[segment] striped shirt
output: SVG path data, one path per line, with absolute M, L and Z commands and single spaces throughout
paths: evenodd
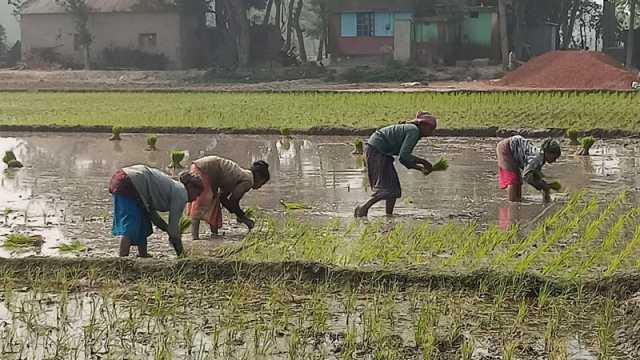
M 537 189 L 540 190 L 543 185 L 542 176 L 543 178 L 542 168 L 545 163 L 544 153 L 530 141 L 518 135 L 517 135 L 510 138 L 510 147 L 512 156 L 518 167 L 522 172 L 522 177 L 526 179 L 528 178 L 528 182 Z

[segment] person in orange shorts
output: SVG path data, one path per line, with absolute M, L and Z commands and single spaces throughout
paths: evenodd
M 561 148 L 558 142 L 552 139 L 545 139 L 539 149 L 532 144 L 534 143 L 518 135 L 499 141 L 496 149 L 499 169 L 499 185 L 501 189 L 508 189 L 509 195 L 509 200 L 513 202 L 522 202 L 522 186 L 523 180 L 538 190 L 543 192 L 545 201 L 550 201 L 550 196 L 551 184 L 543 180 L 542 167 L 547 163 L 554 163 L 561 155 Z
M 255 161 L 249 170 L 243 168 L 231 160 L 216 156 L 207 156 L 193 161 L 190 172 L 202 179 L 204 190 L 199 197 L 187 205 L 187 214 L 192 218 L 192 235 L 194 240 L 200 240 L 199 233 L 200 222 L 203 220 L 209 224 L 212 235 L 217 235 L 218 229 L 222 227 L 222 206 L 230 212 L 236 215 L 238 222 L 245 224 L 251 230 L 254 226 L 254 221 L 249 218 L 241 208 L 239 203 L 243 196 L 251 189 L 259 189 L 270 180 L 269 165 L 263 160 Z

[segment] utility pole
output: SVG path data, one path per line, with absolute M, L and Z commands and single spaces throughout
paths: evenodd
M 498 0 L 498 19 L 500 27 L 501 48 L 502 62 L 503 68 L 508 71 L 509 59 L 509 43 L 507 17 L 505 0 Z
M 629 29 L 626 44 L 626 60 L 625 64 L 627 69 L 631 69 L 633 66 L 634 42 L 635 26 L 636 8 L 637 0 L 630 0 L 630 9 L 631 13 L 630 14 Z

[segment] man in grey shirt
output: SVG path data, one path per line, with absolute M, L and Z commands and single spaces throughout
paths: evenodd
M 181 238 L 182 234 L 180 222 L 186 203 L 192 201 L 199 196 L 203 189 L 203 185 L 200 178 L 187 172 L 180 174 L 180 181 L 176 181 L 160 170 L 143 165 L 135 165 L 118 170 L 112 177 L 109 190 L 113 197 L 114 210 L 112 231 L 114 236 L 121 236 L 120 249 L 120 256 L 128 256 L 131 245 L 138 246 L 139 257 L 148 257 L 147 248 L 147 238 L 152 232 L 152 223 L 162 230 L 168 233 L 170 242 L 178 255 L 182 255 L 183 249 Z M 169 220 L 168 224 L 159 216 L 158 212 L 169 212 Z

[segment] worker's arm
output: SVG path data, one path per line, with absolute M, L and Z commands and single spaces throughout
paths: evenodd
M 165 232 L 169 231 L 168 230 L 168 225 L 155 210 L 153 210 L 149 212 L 152 223 L 161 230 Z
M 236 215 L 239 222 L 244 224 L 250 229 L 252 229 L 254 225 L 254 221 L 247 217 L 245 213 L 240 206 L 240 201 L 246 192 L 248 192 L 252 185 L 248 182 L 244 182 L 237 185 L 235 189 L 230 193 L 225 193 L 221 194 L 220 201 L 223 206 L 230 212 Z
M 182 233 L 180 223 L 184 210 L 186 203 L 186 199 L 176 198 L 177 199 L 172 199 L 169 214 L 169 221 L 168 225 L 167 232 L 169 236 L 169 240 L 176 253 L 176 255 L 181 256 L 183 253 L 183 247 L 181 239 Z
M 420 133 L 419 129 L 415 126 L 415 130 L 407 131 L 400 150 L 399 155 L 399 160 L 402 165 L 409 169 L 424 171 L 424 165 L 419 164 L 419 160 L 412 153 L 420 138 Z
M 529 184 L 536 189 L 540 191 L 549 192 L 550 186 L 547 182 L 543 180 L 543 176 L 541 170 L 544 163 L 543 155 L 538 155 L 530 161 L 524 169 L 522 175 L 524 180 Z
M 422 166 L 422 169 L 418 169 L 421 171 L 426 174 L 431 173 L 432 171 L 432 164 L 428 161 L 419 157 L 416 156 L 415 158 L 418 165 Z

